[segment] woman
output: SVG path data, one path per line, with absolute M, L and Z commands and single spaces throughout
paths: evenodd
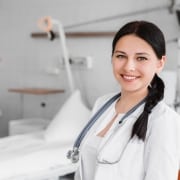
M 163 34 L 159 28 L 154 23 L 143 21 L 135 21 L 126 24 L 118 31 L 114 38 L 112 45 L 112 64 L 114 76 L 121 87 L 121 93 L 117 97 L 98 118 L 85 136 L 80 147 L 80 167 L 76 174 L 76 179 L 87 180 L 174 180 L 178 180 L 178 174 L 180 158 L 180 116 L 166 105 L 163 101 L 164 91 L 164 84 L 158 75 L 164 66 L 166 58 L 165 42 Z M 102 97 L 97 100 L 93 109 L 93 114 L 114 95 L 110 94 Z

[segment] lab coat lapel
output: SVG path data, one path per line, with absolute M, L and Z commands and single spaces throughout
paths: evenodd
M 123 152 L 131 138 L 132 127 L 140 114 L 142 112 L 144 105 L 141 105 L 138 109 L 129 116 L 127 118 L 126 117 L 122 123 L 117 125 L 114 131 L 110 136 L 104 137 L 99 148 L 98 152 L 98 156 L 97 158 L 99 162 L 106 163 L 115 163 L 121 159 L 121 156 Z

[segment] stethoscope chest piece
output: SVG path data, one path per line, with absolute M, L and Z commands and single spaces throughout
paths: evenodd
M 75 148 L 72 149 L 74 150 L 69 150 L 67 154 L 67 158 L 71 160 L 73 164 L 74 163 L 77 163 L 79 159 L 79 149 L 75 147 Z

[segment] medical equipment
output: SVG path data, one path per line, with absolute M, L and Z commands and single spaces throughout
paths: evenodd
M 65 67 L 67 72 L 69 87 L 70 87 L 70 91 L 71 93 L 74 92 L 75 89 L 74 82 L 70 66 L 69 59 L 70 59 L 66 43 L 66 39 L 65 34 L 62 23 L 59 21 L 48 16 L 42 18 L 38 21 L 38 25 L 43 31 L 47 32 L 50 36 L 50 38 L 54 38 L 52 36 L 52 31 L 53 25 L 56 25 L 58 29 L 58 32 L 60 37 L 60 41 L 62 49 L 64 61 L 65 63 Z
M 176 101 L 177 103 L 177 98 L 178 82 L 178 75 L 176 71 L 169 70 L 165 70 L 163 71 L 159 74 L 163 81 L 164 81 L 165 87 L 164 96 L 164 100 L 166 103 L 168 105 L 176 110 L 176 105 L 177 107 Z
M 88 132 L 89 130 L 94 124 L 103 113 L 115 100 L 119 98 L 121 94 L 119 93 L 118 93 L 106 102 L 95 114 L 89 121 L 88 123 L 81 132 L 77 138 L 74 144 L 73 149 L 74 150 L 69 150 L 67 154 L 67 158 L 71 160 L 74 163 L 78 162 L 79 158 L 79 151 L 80 145 L 83 139 Z M 144 98 L 144 99 L 137 104 L 137 105 L 132 108 L 120 119 L 119 124 L 121 124 L 124 120 L 126 118 L 134 112 L 140 105 L 144 103 L 146 98 Z M 103 161 L 102 163 L 104 163 Z

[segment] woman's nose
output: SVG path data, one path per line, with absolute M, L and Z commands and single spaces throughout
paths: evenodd
M 136 65 L 134 59 L 128 59 L 125 64 L 124 67 L 125 70 L 128 71 L 134 71 L 136 69 Z

